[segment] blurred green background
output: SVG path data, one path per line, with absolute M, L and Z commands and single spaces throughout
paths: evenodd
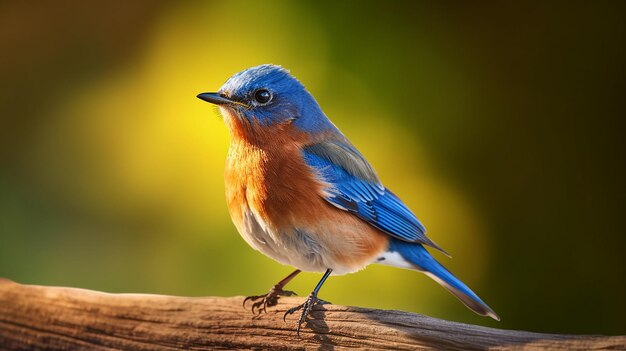
M 216 90 L 232 73 L 260 63 L 276 63 L 290 69 L 314 94 L 328 115 L 370 160 L 387 186 L 399 194 L 427 226 L 431 237 L 453 255 L 453 259 L 434 254 L 501 314 L 502 323 L 474 315 L 435 283 L 415 272 L 374 265 L 357 274 L 331 278 L 320 295 L 333 303 L 406 310 L 469 323 L 546 332 L 624 334 L 626 330 L 625 235 L 625 19 L 624 2 L 373 2 L 322 1 L 170 2 L 142 1 L 72 2 L 3 1 L 0 8 L 0 276 L 23 283 L 71 286 L 109 291 L 189 295 L 248 295 L 264 292 L 291 270 L 250 249 L 235 231 L 226 210 L 222 177 L 229 136 L 215 110 L 194 97 L 197 93 Z M 289 286 L 306 296 L 320 276 L 305 273 Z

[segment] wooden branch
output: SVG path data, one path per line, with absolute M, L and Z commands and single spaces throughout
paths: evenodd
M 212 297 L 196 298 L 135 294 L 111 294 L 72 288 L 21 285 L 7 280 L 0 279 L 0 350 L 168 350 L 183 349 L 206 350 L 224 349 L 321 350 L 358 349 L 363 350 L 407 350 L 426 349 L 467 350 L 485 349 L 504 350 L 520 349 L 585 350 L 626 349 L 626 336 L 601 336 L 557 335 L 495 329 L 446 321 L 410 313 L 332 305 L 316 306 L 310 321 L 304 326 L 300 338 L 295 334 L 296 317 L 289 317 L 286 323 L 281 319 L 286 309 L 302 302 L 302 298 L 284 298 L 266 314 L 253 318 L 250 311 L 242 309 L 242 297 L 222 298 Z

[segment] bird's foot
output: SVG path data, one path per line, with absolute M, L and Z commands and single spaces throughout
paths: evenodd
M 263 312 L 267 312 L 265 308 L 275 306 L 281 296 L 292 296 L 297 294 L 293 291 L 283 290 L 281 285 L 276 284 L 267 294 L 263 295 L 249 296 L 244 299 L 243 304 L 244 309 L 247 301 L 253 301 L 251 308 L 252 313 L 259 315 Z
M 298 322 L 297 335 L 300 336 L 300 332 L 302 324 L 304 323 L 308 315 L 311 311 L 313 306 L 319 304 L 327 304 L 331 303 L 320 299 L 312 292 L 308 297 L 303 304 L 292 308 L 286 311 L 283 317 L 283 320 L 286 321 L 286 317 L 291 314 L 302 309 L 303 310 Z

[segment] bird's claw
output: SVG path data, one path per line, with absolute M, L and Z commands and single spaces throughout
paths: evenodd
M 312 293 L 308 297 L 303 304 L 295 307 L 291 308 L 284 313 L 283 319 L 286 323 L 286 317 L 294 313 L 299 310 L 303 310 L 301 315 L 298 321 L 297 334 L 299 337 L 302 324 L 305 322 L 306 318 L 311 311 L 313 307 L 318 304 L 328 304 L 329 302 L 320 299 Z
M 278 304 L 278 299 L 282 296 L 292 296 L 297 294 L 292 291 L 284 290 L 278 286 L 274 286 L 267 294 L 263 295 L 249 296 L 244 299 L 243 304 L 244 309 L 248 300 L 253 302 L 251 309 L 252 313 L 259 315 L 262 313 L 267 313 L 266 308 L 274 306 Z

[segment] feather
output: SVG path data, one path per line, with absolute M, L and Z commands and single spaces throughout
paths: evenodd
M 307 146 L 305 150 L 308 153 L 318 156 L 344 168 L 347 172 L 355 176 L 368 181 L 368 182 L 382 186 L 376 173 L 372 167 L 354 147 L 334 141 L 329 140 Z
M 329 202 L 340 209 L 351 212 L 371 225 L 391 236 L 404 241 L 420 243 L 433 247 L 447 255 L 445 251 L 426 236 L 426 229 L 400 199 L 382 185 L 373 168 L 353 146 L 337 140 L 327 140 L 304 147 L 302 151 L 304 160 L 322 180 L 330 185 L 324 198 Z
M 499 321 L 500 317 L 467 286 L 462 282 L 430 255 L 426 249 L 421 245 L 413 243 L 409 243 L 392 239 L 389 246 L 389 250 L 381 256 L 382 258 L 378 263 L 404 268 L 415 269 L 424 273 L 437 282 L 458 298 L 462 303 L 479 315 L 488 316 Z

